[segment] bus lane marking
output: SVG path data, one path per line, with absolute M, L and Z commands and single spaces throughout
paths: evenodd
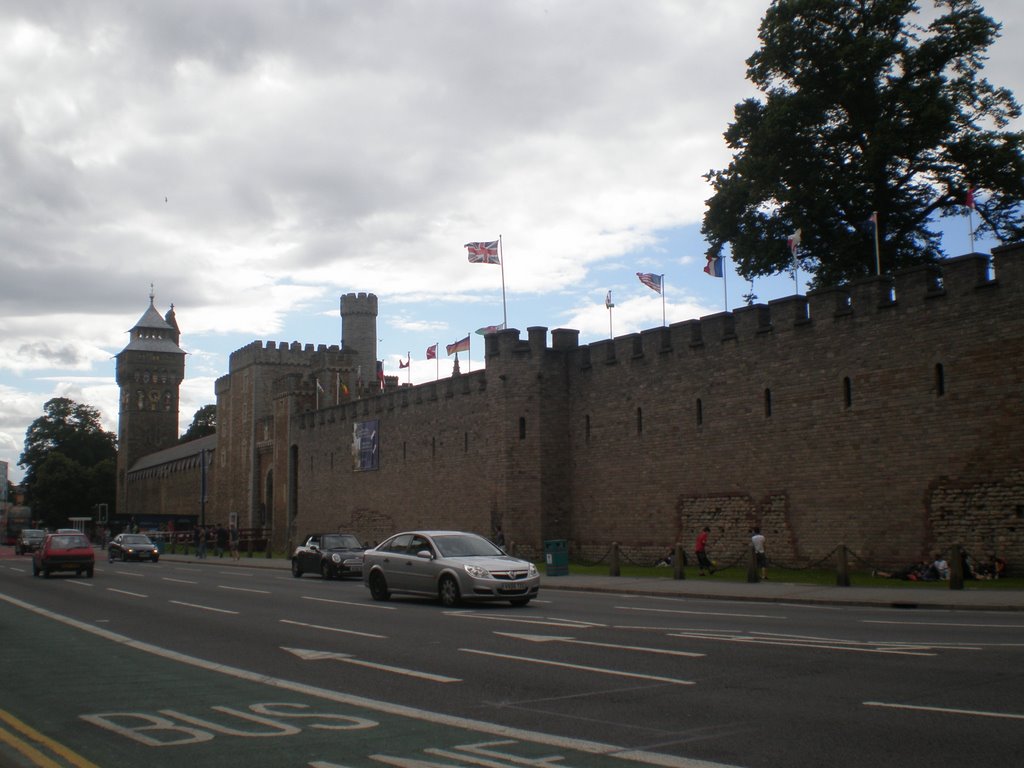
M 558 642 L 612 649 L 697 658 L 707 654 L 696 652 L 690 652 L 641 646 L 633 646 L 620 644 L 579 640 L 574 638 L 562 636 L 534 635 L 503 632 L 494 632 L 498 635 L 533 642 Z
M 98 768 L 93 763 L 35 729 L 4 710 L 0 710 L 0 720 L 12 731 L 0 727 L 0 742 L 6 743 L 31 760 L 33 765 L 43 768 L 61 768 L 62 764 L 53 760 L 30 743 L 11 732 L 15 731 L 39 745 L 49 750 L 77 768 Z
M 359 636 L 375 639 L 389 639 L 384 635 L 376 634 L 353 630 L 326 626 L 285 619 L 279 619 L 280 623 L 288 624 L 303 627 Z
M 181 601 L 173 600 L 169 600 L 170 603 L 186 607 L 188 607 L 215 612 L 234 615 L 238 615 L 238 611 L 224 609 Z
M 528 619 L 522 618 L 513 618 L 508 616 L 484 614 L 471 611 L 445 611 L 444 615 L 485 620 L 559 627 L 573 629 L 584 629 L 596 627 L 606 627 L 607 625 L 597 623 L 583 622 L 573 620 L 549 619 L 545 617 L 537 617 Z
M 0 593 L 0 600 L 40 616 L 136 651 L 204 671 L 278 690 L 291 692 L 400 718 L 405 718 L 437 727 L 458 729 L 490 737 L 495 740 L 451 747 L 458 750 L 512 744 L 511 739 L 531 748 L 541 746 L 578 753 L 569 759 L 591 756 L 615 761 L 614 765 L 626 764 L 656 766 L 660 768 L 736 768 L 723 764 L 574 737 L 547 733 L 507 725 L 468 718 L 352 694 L 286 679 L 201 658 L 139 640 L 59 614 L 13 597 Z M 501 758 L 515 765 L 553 766 L 566 758 L 559 755 L 541 759 L 515 753 L 510 749 L 501 753 Z M 401 757 L 389 758 L 379 755 L 392 765 L 415 764 L 415 758 Z M 320 760 L 308 763 L 311 767 L 342 768 L 336 763 Z M 366 755 L 371 759 L 377 760 L 378 755 Z M 89 715 L 79 715 L 88 722 Z
M 415 678 L 444 683 L 462 682 L 461 679 L 389 665 L 361 660 L 349 654 L 282 647 L 282 649 L 306 661 L 332 660 Z
M 530 657 L 526 657 L 466 648 L 460 648 L 459 651 L 478 655 L 488 656 L 508 661 L 517 661 L 564 668 L 601 674 L 653 681 L 678 685 L 695 685 L 695 681 L 686 680 L 598 667 L 593 667 Z
M 373 608 L 387 610 L 397 610 L 397 607 L 392 605 L 381 605 L 376 603 L 372 603 L 348 601 L 311 596 L 301 596 L 301 599 L 318 602 L 322 602 L 339 605 L 352 606 L 366 608 Z

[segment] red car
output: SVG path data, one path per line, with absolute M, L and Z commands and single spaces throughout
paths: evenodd
M 63 571 L 73 571 L 79 576 L 84 573 L 89 578 L 93 577 L 95 557 L 92 545 L 84 534 L 77 532 L 73 533 L 53 533 L 46 536 L 40 548 L 33 552 L 33 576 L 37 576 L 41 573 L 47 578 L 52 572 Z

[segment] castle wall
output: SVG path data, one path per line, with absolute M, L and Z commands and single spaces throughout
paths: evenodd
M 489 535 L 498 523 L 524 553 L 539 553 L 548 538 L 567 538 L 576 555 L 598 560 L 616 540 L 628 557 L 648 563 L 679 539 L 689 550 L 700 526 L 711 525 L 713 550 L 721 560 L 741 556 L 752 524 L 763 527 L 774 560 L 802 565 L 823 559 L 841 543 L 872 564 L 902 564 L 959 541 L 978 557 L 996 551 L 1012 562 L 1024 562 L 1024 538 L 1019 530 L 1024 499 L 1024 246 L 996 249 L 994 279 L 988 274 L 986 256 L 972 255 L 836 289 L 781 300 L 579 347 L 573 331 L 554 330 L 548 347 L 544 328 L 530 328 L 525 342 L 514 329 L 487 336 L 486 370 L 390 392 L 346 405 L 303 413 L 298 394 L 291 393 L 275 438 L 275 476 L 283 477 L 293 456 L 292 486 L 278 502 L 294 505 L 296 534 L 319 528 L 348 528 L 372 542 L 403 528 L 422 526 L 470 529 Z M 380 470 L 352 472 L 350 449 L 353 422 L 380 419 Z

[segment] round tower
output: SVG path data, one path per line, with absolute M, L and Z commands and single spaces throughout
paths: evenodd
M 351 293 L 340 296 L 340 313 L 342 321 L 342 329 L 341 342 L 343 351 L 353 356 L 353 366 L 358 367 L 358 375 L 365 384 L 376 380 L 377 346 L 377 329 L 378 299 L 376 295 L 365 293 Z
M 116 357 L 116 378 L 120 391 L 118 434 L 117 478 L 118 486 L 117 510 L 118 514 L 132 514 L 134 510 L 125 509 L 127 472 L 143 456 L 176 444 L 178 437 L 179 403 L 179 389 L 184 377 L 185 352 L 178 345 L 180 334 L 172 309 L 163 318 L 155 308 L 151 291 L 149 307 L 130 331 L 129 343 Z

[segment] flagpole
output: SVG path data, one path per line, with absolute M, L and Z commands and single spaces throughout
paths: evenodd
M 471 351 L 471 338 L 472 334 L 467 331 L 467 338 L 468 342 L 467 349 L 467 364 L 468 368 L 467 372 L 471 372 L 472 368 Z
M 666 319 L 665 298 L 665 277 L 664 272 L 661 276 L 661 290 L 663 309 L 663 328 L 667 323 Z
M 411 385 L 411 351 L 407 351 L 407 366 L 406 364 L 407 372 L 407 383 Z
M 874 219 L 874 238 L 876 261 L 876 275 L 881 276 L 880 261 L 880 248 L 879 229 L 876 211 L 873 215 Z
M 504 327 L 507 328 L 507 316 L 506 295 L 505 286 L 504 263 L 502 237 L 499 233 L 499 257 L 502 279 L 503 312 L 503 319 Z
M 335 401 L 336 407 L 340 402 L 340 371 L 336 372 Z
M 724 290 L 724 309 L 727 313 L 728 309 L 727 277 L 727 265 L 725 260 L 727 257 L 723 255 L 721 258 L 722 262 L 723 292 Z
M 436 375 L 436 380 L 439 380 L 439 342 L 435 342 L 435 353 Z
M 614 307 L 614 303 L 611 300 L 611 291 L 609 290 L 606 295 L 606 307 L 608 311 L 609 321 L 609 338 L 612 339 L 614 338 L 613 334 L 612 317 L 612 308 Z

